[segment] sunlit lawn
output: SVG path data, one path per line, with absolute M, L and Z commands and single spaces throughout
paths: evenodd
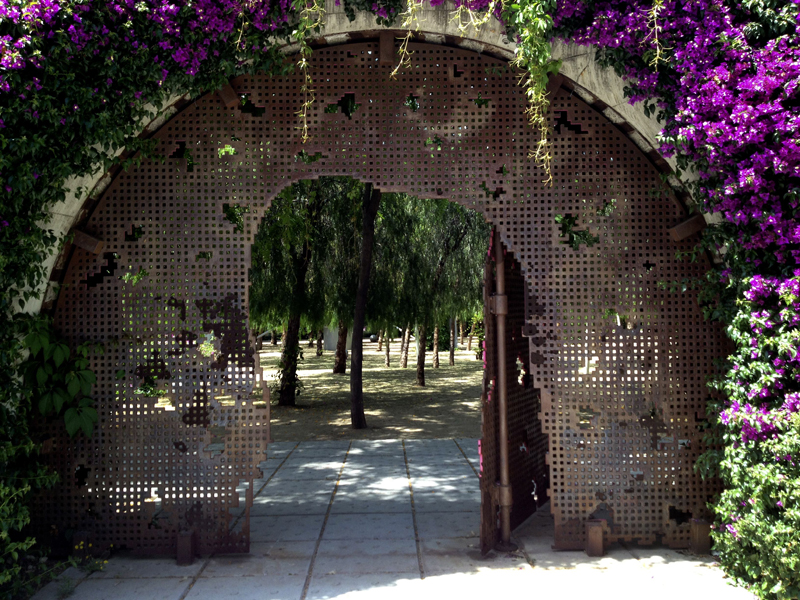
M 480 399 L 482 375 L 482 362 L 476 359 L 474 351 L 456 351 L 456 366 L 449 366 L 449 352 L 440 353 L 440 369 L 432 369 L 430 352 L 427 357 L 425 387 L 416 386 L 416 356 L 412 340 L 407 369 L 399 368 L 399 342 L 391 344 L 391 368 L 384 367 L 384 354 L 377 352 L 377 343 L 364 342 L 364 387 L 365 409 L 368 427 L 365 431 L 350 428 L 349 363 L 346 375 L 332 375 L 334 351 L 326 351 L 322 357 L 316 357 L 314 349 L 303 347 L 305 357 L 298 375 L 305 386 L 294 407 L 278 407 L 274 396 L 271 408 L 271 428 L 273 441 L 294 441 L 314 439 L 391 439 L 480 437 Z M 280 347 L 265 345 L 260 357 L 267 383 L 272 383 Z

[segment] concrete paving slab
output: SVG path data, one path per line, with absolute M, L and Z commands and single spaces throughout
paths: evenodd
M 340 485 L 337 490 L 334 503 L 342 501 L 397 501 L 405 503 L 410 503 L 410 492 L 407 485 L 405 489 L 388 489 L 372 488 L 365 486 L 350 486 Z
M 570 598 L 610 595 L 622 599 L 713 598 L 717 600 L 754 600 L 747 591 L 728 585 L 712 559 L 669 549 L 611 546 L 606 556 L 594 559 L 581 552 L 552 552 L 553 520 L 546 505 L 514 532 L 514 538 L 526 552 L 493 553 L 481 558 L 479 551 L 479 481 L 453 440 L 421 440 L 407 443 L 421 556 L 426 578 L 420 581 L 407 476 L 401 442 L 354 442 L 356 460 L 346 463 L 334 497 L 340 463 L 328 464 L 332 453 L 342 454 L 343 442 L 304 442 L 300 445 L 310 451 L 292 455 L 287 461 L 293 472 L 280 468 L 254 502 L 250 555 L 215 556 L 188 567 L 176 567 L 174 558 L 154 559 L 114 556 L 105 571 L 86 577 L 77 571 L 76 600 L 145 598 L 199 600 L 224 598 L 300 600 L 307 573 L 312 572 L 307 598 L 366 600 L 450 598 L 485 600 L 506 589 L 509 595 L 530 595 Z M 56 600 L 59 582 L 52 582 L 36 595 L 34 600 Z M 314 553 L 329 506 L 331 510 L 318 553 Z M 276 469 L 283 459 L 271 458 L 264 462 Z M 284 458 L 296 444 L 283 444 Z M 334 452 L 320 452 L 324 444 Z M 289 511 L 319 514 L 282 514 Z
M 298 442 L 286 441 L 274 442 L 267 445 L 266 454 L 267 459 L 280 456 L 284 457 L 298 446 Z
M 386 596 L 387 590 L 394 590 L 399 593 L 398 584 L 406 580 L 420 580 L 419 575 L 415 577 L 408 575 L 386 574 L 328 574 L 318 575 L 314 574 L 312 577 L 306 600 L 324 600 L 353 597 L 378 599 L 383 600 Z
M 456 438 L 454 441 L 465 453 L 469 454 L 470 452 L 474 452 L 477 457 L 478 451 L 479 438 Z
M 259 494 L 269 497 L 277 497 L 295 494 L 309 494 L 326 493 L 330 494 L 336 486 L 336 480 L 320 479 L 288 479 L 278 475 L 269 481 Z
M 351 466 L 400 466 L 405 467 L 405 457 L 402 453 L 389 453 L 369 455 L 355 455 L 352 453 L 348 454 L 346 465 Z
M 259 480 L 265 482 L 272 476 L 273 476 L 280 466 L 283 460 L 270 459 L 259 464 L 259 469 L 261 470 L 262 476 Z M 259 485 L 255 487 L 258 489 Z
M 467 460 L 462 457 L 457 457 L 440 461 L 435 458 L 431 458 L 423 460 L 409 458 L 408 464 L 409 470 L 412 474 L 427 474 L 431 475 L 450 470 L 468 470 L 474 474 Z
M 466 464 L 468 462 L 460 451 L 456 447 L 451 451 L 434 451 L 429 452 L 425 451 L 407 451 L 406 458 L 409 464 L 430 465 Z
M 364 491 L 409 492 L 409 481 L 406 475 L 402 475 L 378 475 L 371 477 L 353 478 L 339 481 L 338 492 L 341 493 L 351 491 Z
M 479 537 L 470 538 L 421 540 L 420 546 L 423 566 L 426 577 L 432 575 L 454 573 L 472 573 L 487 569 L 532 569 L 522 553 L 502 553 L 490 552 L 485 557 L 481 555 Z
M 411 487 L 415 493 L 424 492 L 433 492 L 446 493 L 454 495 L 475 495 L 480 493 L 480 483 L 477 478 L 467 475 L 463 475 L 459 478 L 451 477 L 436 478 L 430 477 L 412 477 L 410 480 Z
M 349 479 L 370 479 L 393 478 L 407 478 L 407 472 L 404 464 L 389 465 L 385 464 L 364 464 L 354 465 L 346 462 L 340 476 L 340 480 Z
M 301 575 L 278 575 L 223 578 L 225 577 L 199 579 L 186 596 L 185 600 L 218 600 L 232 598 L 239 600 L 300 600 L 307 574 Z
M 308 457 L 318 458 L 320 457 L 334 459 L 343 461 L 348 452 L 347 446 L 339 448 L 326 447 L 322 447 L 315 445 L 310 445 L 310 443 L 305 443 L 309 445 L 301 445 L 296 448 L 292 454 L 291 458 Z
M 168 561 L 161 558 L 154 558 L 134 556 L 127 554 L 116 554 L 104 566 L 103 570 L 95 572 L 90 575 L 90 579 L 104 579 L 127 578 L 141 579 L 160 578 L 191 578 L 197 575 L 202 567 L 202 561 L 195 561 L 193 565 L 183 566 L 178 566 L 174 560 Z
M 325 448 L 341 450 L 347 450 L 350 446 L 352 442 L 348 440 L 315 440 L 311 441 L 303 441 L 299 442 L 298 449 L 311 447 L 314 448 Z
M 420 575 L 415 540 L 407 540 L 324 540 L 320 543 L 314 567 L 314 574 L 395 573 L 404 573 L 412 575 Z
M 283 480 L 324 480 L 335 481 L 338 477 L 342 464 L 341 462 L 335 463 L 327 463 L 318 462 L 308 463 L 302 459 L 289 459 L 275 474 L 272 478 L 271 482 Z
M 456 478 L 465 476 L 474 478 L 475 474 L 468 462 L 462 456 L 456 460 L 446 463 L 439 463 L 433 462 L 420 464 L 420 463 L 409 462 L 409 472 L 412 477 L 428 477 L 444 479 L 449 478 Z
M 403 455 L 403 443 L 399 440 L 354 440 L 351 445 L 350 452 L 351 457 L 360 455 L 369 456 L 373 456 L 381 454 L 396 454 Z
M 405 443 L 406 450 L 416 450 L 434 448 L 456 448 L 456 443 L 451 439 L 429 439 L 427 440 L 406 440 Z
M 314 541 L 318 539 L 325 516 L 321 515 L 288 515 L 286 516 L 274 516 L 254 517 L 250 518 L 250 536 L 251 542 L 307 541 Z
M 79 583 L 71 597 L 77 600 L 141 600 L 146 597 L 161 600 L 180 600 L 192 582 L 192 578 L 112 579 L 93 579 L 89 578 Z M 34 596 L 31 600 L 55 600 L 61 598 L 59 591 L 60 582 L 54 581 L 47 585 Z
M 473 512 L 437 512 L 421 513 L 416 515 L 417 527 L 420 539 L 439 539 L 473 537 L 478 536 L 480 527 L 480 514 L 477 510 Z
M 301 502 L 294 496 L 289 498 L 278 496 L 279 497 L 267 498 L 260 496 L 255 498 L 250 513 L 251 517 L 287 515 L 324 515 L 327 511 L 330 504 L 331 493 L 319 494 L 312 497 L 307 497 Z
M 357 540 L 380 539 L 385 540 L 414 539 L 414 527 L 411 513 L 380 513 L 378 514 L 361 514 L 357 515 L 345 514 L 330 514 L 322 540 Z
M 420 494 L 415 493 L 414 498 L 414 508 L 417 513 L 442 512 L 475 512 L 480 510 L 480 494 L 464 494 L 466 493 L 453 494 L 430 492 L 432 493 Z
M 308 571 L 316 545 L 315 541 L 297 542 L 251 543 L 249 554 L 236 554 L 215 556 L 209 559 L 208 563 L 202 573 L 203 578 L 215 577 L 286 576 L 307 575 Z
M 293 454 L 291 457 L 287 458 L 280 471 L 301 469 L 315 471 L 321 471 L 334 470 L 337 472 L 341 468 L 344 461 L 344 455 L 337 457 L 333 457 L 328 454 L 324 455 L 310 456 L 297 456 Z
M 335 502 L 331 508 L 331 514 L 360 514 L 383 513 L 411 513 L 412 509 L 410 498 L 405 502 L 397 500 L 365 500 L 357 499 L 347 500 L 340 502 Z

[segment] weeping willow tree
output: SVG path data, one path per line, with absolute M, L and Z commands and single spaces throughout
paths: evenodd
M 462 314 L 471 313 L 482 303 L 483 265 L 489 240 L 490 228 L 480 214 L 444 199 L 428 200 L 400 194 L 385 196 L 378 217 L 375 254 L 375 273 L 371 284 L 368 320 L 376 329 L 389 330 L 409 324 L 417 324 L 419 347 L 416 383 L 425 386 L 425 347 L 430 336 L 437 331 L 437 324 Z
M 293 406 L 302 386 L 297 375 L 298 363 L 303 359 L 300 344 L 301 323 L 305 320 L 312 328 L 320 328 L 326 319 L 326 294 L 331 281 L 327 271 L 333 250 L 339 241 L 335 234 L 341 216 L 350 211 L 354 196 L 360 197 L 361 183 L 346 177 L 323 177 L 316 180 L 301 181 L 285 189 L 273 202 L 257 232 L 253 243 L 250 276 L 250 316 L 252 325 L 263 328 L 285 328 L 284 346 L 278 366 L 278 405 Z

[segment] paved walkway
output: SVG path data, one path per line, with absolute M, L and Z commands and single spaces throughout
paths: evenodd
M 590 558 L 581 552 L 553 552 L 550 548 L 553 539 L 552 520 L 545 507 L 514 532 L 522 551 L 479 556 L 479 503 L 477 440 L 408 440 L 404 441 L 340 441 L 270 444 L 270 458 L 262 464 L 265 478 L 256 482 L 257 493 L 251 513 L 251 554 L 207 557 L 188 567 L 177 567 L 174 560 L 114 556 L 103 571 L 89 575 L 73 570 L 63 574 L 78 583 L 72 598 L 83 600 L 217 600 L 225 598 L 271 600 L 474 598 L 549 596 L 562 599 L 585 597 L 646 598 L 713 598 L 717 600 L 752 599 L 751 594 L 727 584 L 713 561 L 666 549 L 613 548 L 605 558 Z M 57 599 L 61 581 L 52 582 L 34 600 Z

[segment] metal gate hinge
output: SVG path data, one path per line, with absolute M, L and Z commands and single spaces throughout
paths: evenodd
M 511 486 L 509 485 L 504 486 L 496 483 L 495 487 L 497 500 L 496 501 L 498 506 L 507 506 L 509 507 L 513 505 L 513 501 L 512 497 Z
M 493 295 L 489 297 L 489 308 L 491 313 L 495 315 L 508 315 L 508 299 L 507 295 Z

